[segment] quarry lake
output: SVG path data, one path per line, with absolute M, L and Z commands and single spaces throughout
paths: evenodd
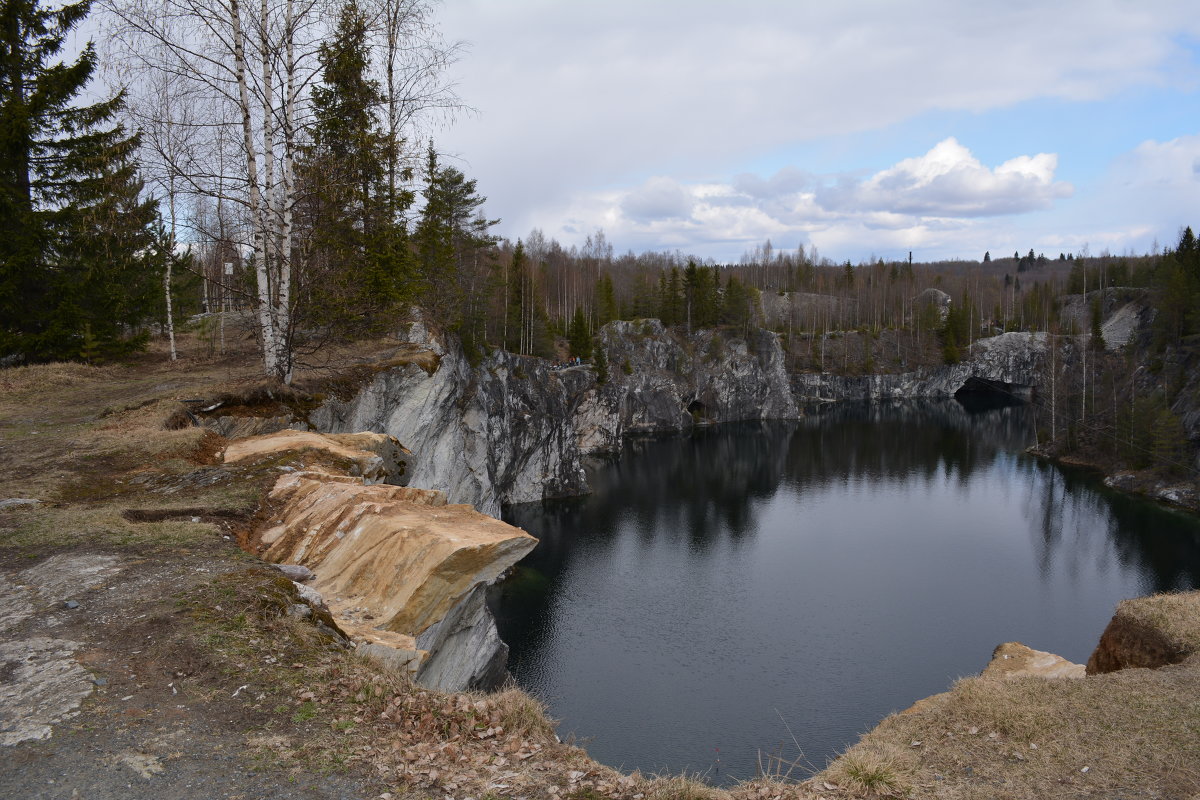
M 1032 410 L 1022 405 L 973 409 L 948 401 L 915 405 L 843 406 L 797 423 L 725 425 L 684 436 L 630 441 L 619 458 L 600 465 L 591 475 L 594 494 L 576 500 L 511 507 L 505 517 L 542 541 L 493 599 L 501 635 L 511 645 L 510 668 L 518 683 L 547 702 L 564 738 L 571 734 L 604 764 L 649 772 L 701 772 L 717 783 L 748 778 L 774 753 L 818 768 L 885 716 L 983 669 L 997 643 L 1014 640 L 1084 663 L 1121 598 L 1200 586 L 1200 521 L 1108 490 L 1091 474 L 1059 468 L 1022 453 L 1033 437 Z

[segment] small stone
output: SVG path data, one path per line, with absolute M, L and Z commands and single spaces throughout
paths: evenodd
M 1082 773 L 1088 773 L 1090 770 L 1090 766 L 1085 766 L 1079 771 Z
M 37 499 L 21 498 L 8 498 L 6 499 L 0 499 L 0 510 L 19 507 L 34 506 L 41 504 L 42 501 Z
M 308 568 L 304 566 L 295 564 L 274 564 L 273 567 L 294 582 L 301 582 L 308 581 L 315 577 L 314 573 Z
M 288 607 L 288 615 L 300 619 L 307 619 L 311 617 L 313 613 L 312 609 L 308 605 L 301 603 L 293 604 Z
M 79 607 L 79 603 L 73 600 L 69 600 L 64 602 L 64 607 L 71 610 L 75 609 Z
M 107 687 L 108 683 L 107 679 L 102 677 L 97 677 L 92 679 L 93 684 L 98 687 Z

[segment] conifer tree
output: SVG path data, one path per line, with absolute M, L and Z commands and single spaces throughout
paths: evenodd
M 377 109 L 384 100 L 377 82 L 369 77 L 368 22 L 355 0 L 347 0 L 341 9 L 333 36 L 320 47 L 321 83 L 312 89 L 313 123 L 310 129 L 311 140 L 297 169 L 305 192 L 302 208 L 311 243 L 307 284 L 309 300 L 302 306 L 311 322 L 330 325 L 345 333 L 377 322 L 378 314 L 404 298 L 407 285 L 408 248 L 401 213 L 412 204 L 412 192 L 402 192 L 393 199 L 385 175 L 395 145 L 379 124 Z
M 576 308 L 569 329 L 568 338 L 571 355 L 586 359 L 590 358 L 592 354 L 592 338 L 588 331 L 586 317 L 581 306 Z
M 597 299 L 597 328 L 618 319 L 619 315 L 613 282 L 610 275 L 606 274 L 597 281 L 596 293 Z
M 69 32 L 86 18 L 92 0 L 82 0 L 53 10 L 42 7 L 39 0 L 5 0 L 0 6 L 0 231 L 0 356 L 16 352 L 30 359 L 80 358 L 119 354 L 145 341 L 134 329 L 149 315 L 157 282 L 148 254 L 153 240 L 154 202 L 142 199 L 134 155 L 139 140 L 112 122 L 122 103 L 122 95 L 86 106 L 73 105 L 76 97 L 85 89 L 96 67 L 96 53 L 90 42 L 72 63 L 56 61 Z
M 497 239 L 488 231 L 499 220 L 489 220 L 479 211 L 487 199 L 477 194 L 475 181 L 452 166 L 441 167 L 432 143 L 427 150 L 425 204 L 414 235 L 417 259 L 417 285 L 422 306 L 431 312 L 437 321 L 457 330 L 469 354 L 482 346 L 485 299 L 490 288 L 484 267 L 490 262 L 490 249 Z

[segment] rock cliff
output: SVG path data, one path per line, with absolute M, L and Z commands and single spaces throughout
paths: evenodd
M 686 336 L 669 331 L 656 320 L 609 323 L 596 337 L 608 355 L 608 382 L 599 385 L 593 367 L 554 368 L 546 360 L 498 351 L 472 367 L 453 339 L 440 340 L 416 325 L 408 338 L 440 356 L 431 371 L 414 363 L 382 371 L 352 399 L 327 401 L 309 415 L 309 425 L 326 432 L 373 431 L 392 435 L 409 448 L 407 480 L 411 485 L 443 491 L 451 502 L 468 503 L 487 514 L 499 515 L 500 506 L 585 493 L 588 489 L 580 458 L 585 454 L 616 450 L 626 433 L 683 431 L 693 424 L 753 419 L 793 419 L 799 416 L 784 367 L 784 353 L 775 334 L 755 329 L 745 339 L 705 330 Z
M 679 431 L 697 424 L 746 420 L 795 419 L 800 416 L 786 373 L 784 353 L 777 334 L 754 328 L 745 339 L 709 330 L 698 331 L 688 336 L 669 331 L 656 319 L 612 322 L 602 329 L 597 338 L 608 359 L 608 382 L 587 387 L 578 403 L 573 420 L 582 453 L 617 451 L 622 437 L 630 433 Z
M 269 522 L 251 537 L 250 547 L 271 562 L 306 566 L 314 575 L 311 587 L 320 595 L 337 623 L 358 645 L 361 652 L 411 674 L 420 685 L 447 691 L 496 687 L 506 675 L 507 646 L 501 641 L 483 599 L 487 586 L 532 550 L 537 540 L 520 530 L 464 505 L 447 505 L 443 492 L 364 482 L 363 478 L 306 468 L 280 476 L 268 497 Z M 374 434 L 334 437 L 287 432 L 240 442 L 226 460 L 244 460 L 315 449 L 360 463 L 393 440 Z
M 502 505 L 585 493 L 587 486 L 571 421 L 576 381 L 587 376 L 566 377 L 550 368 L 545 360 L 498 351 L 473 368 L 453 338 L 442 342 L 418 328 L 411 338 L 441 356 L 431 371 L 413 363 L 381 372 L 350 401 L 330 400 L 310 414 L 309 424 L 319 430 L 333 433 L 364 431 L 384 432 L 398 439 L 410 450 L 407 475 L 409 484 L 444 492 L 451 503 L 467 503 L 484 513 L 497 516 Z
M 1032 388 L 1045 382 L 1050 343 L 1046 334 L 1010 332 L 976 341 L 972 346 L 968 357 L 956 364 L 893 375 L 840 376 L 828 373 L 793 375 L 791 380 L 797 401 L 804 405 L 845 401 L 871 401 L 933 397 L 952 397 L 961 390 L 990 388 L 1026 398 Z M 1060 366 L 1070 362 L 1075 344 L 1061 337 L 1058 344 L 1062 350 L 1055 363 Z

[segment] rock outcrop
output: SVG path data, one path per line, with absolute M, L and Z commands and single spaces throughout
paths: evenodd
M 270 521 L 250 538 L 250 547 L 271 562 L 307 567 L 314 576 L 303 588 L 320 595 L 339 627 L 358 643 L 361 652 L 407 672 L 423 686 L 448 691 L 493 687 L 506 676 L 507 646 L 500 640 L 484 601 L 485 588 L 534 548 L 536 540 L 524 532 L 464 505 L 449 505 L 441 491 L 363 482 L 363 478 L 303 469 L 280 476 L 269 496 Z M 311 449 L 340 451 L 389 439 L 376 434 L 335 437 L 280 435 L 248 440 L 240 451 L 280 453 L 281 442 Z
M 746 338 L 732 337 L 718 331 L 700 330 L 687 337 L 668 330 L 657 319 L 609 323 L 596 337 L 606 353 L 609 378 L 605 384 L 586 387 L 573 415 L 580 450 L 585 453 L 615 451 L 626 434 L 686 430 L 693 425 L 731 421 L 797 419 L 800 415 L 788 380 L 783 349 L 776 334 L 753 328 Z
M 349 401 L 329 400 L 310 414 L 309 423 L 318 430 L 330 432 L 371 431 L 392 435 L 408 447 L 408 484 L 443 492 L 451 503 L 468 503 L 485 514 L 498 515 L 501 505 L 586 493 L 587 486 L 571 422 L 574 399 L 566 381 L 543 360 L 499 351 L 473 368 L 454 339 L 441 342 L 416 325 L 418 342 L 439 356 L 432 371 L 412 363 L 381 372 Z
M 382 434 L 360 433 L 349 436 L 326 435 L 289 429 L 269 434 L 236 440 L 226 447 L 223 458 L 226 463 L 230 463 L 267 458 L 283 453 L 314 451 L 341 464 L 348 475 L 362 478 L 364 483 L 404 483 L 406 456 L 411 455 L 395 438 Z
M 1200 591 L 1176 594 L 1162 594 L 1121 601 L 1086 665 L 1088 674 L 1102 674 L 1128 668 L 1157 668 L 1181 662 L 1200 651 Z
M 797 401 L 803 404 L 814 404 L 845 401 L 872 401 L 934 397 L 952 397 L 961 390 L 991 389 L 1009 393 L 1017 397 L 1027 397 L 1032 388 L 1043 383 L 1049 351 L 1049 337 L 1044 333 L 1025 333 L 1011 332 L 975 341 L 968 356 L 960 363 L 895 375 L 840 376 L 828 373 L 798 374 L 791 378 Z M 1059 346 L 1064 350 L 1056 363 L 1061 365 L 1069 363 L 1075 348 L 1069 340 L 1060 337 Z
M 1030 648 L 1018 642 L 1009 642 L 999 645 L 994 651 L 991 661 L 980 675 L 984 678 L 1007 680 L 1022 677 L 1029 677 L 1078 679 L 1085 677 L 1085 666 L 1071 662 L 1055 654 Z

